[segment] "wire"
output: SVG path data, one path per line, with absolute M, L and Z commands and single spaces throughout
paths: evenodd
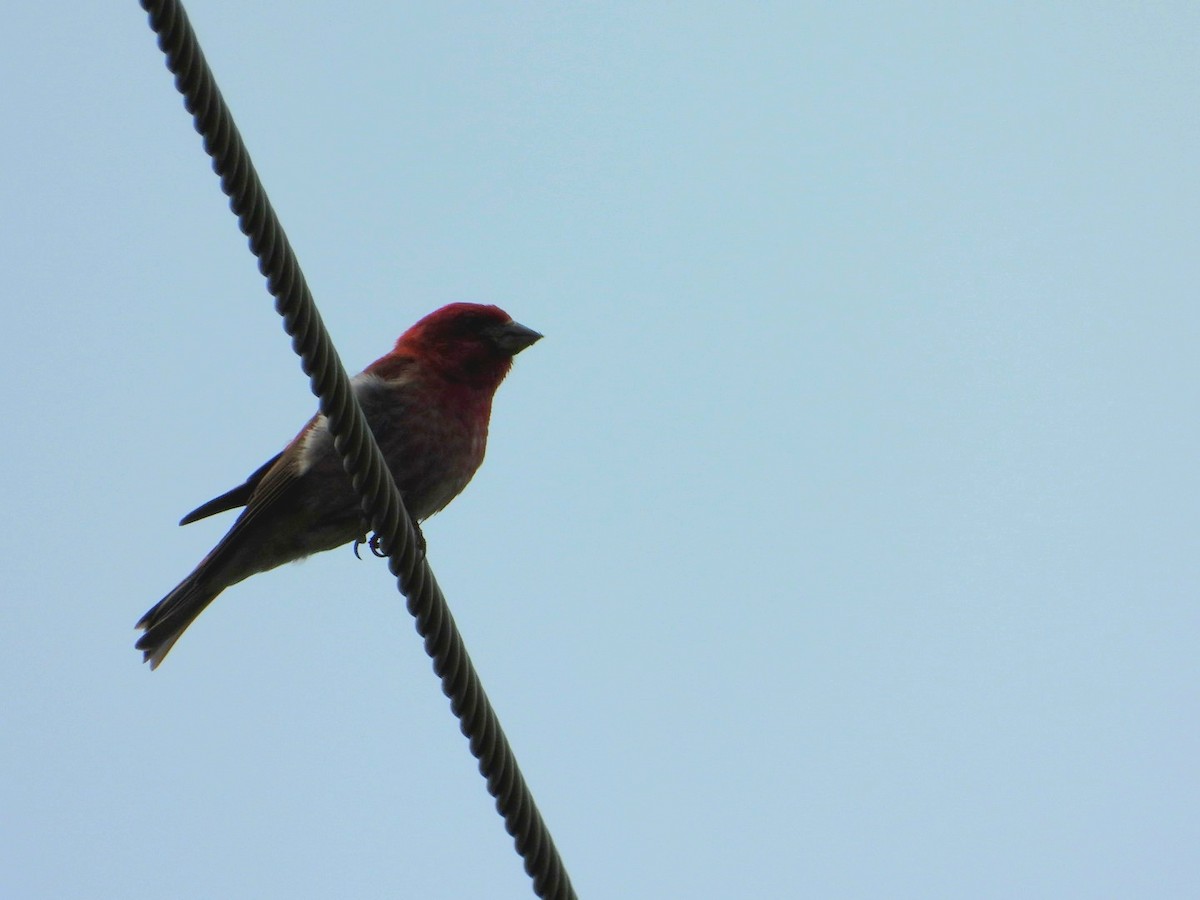
M 455 715 L 502 817 L 539 897 L 572 900 L 576 896 L 561 859 L 474 668 L 445 599 L 425 559 L 418 553 L 415 531 L 323 323 L 295 255 L 268 198 L 182 6 L 177 0 L 140 0 L 176 83 L 232 208 L 267 281 L 267 286 L 329 426 L 337 449 L 363 501 L 363 509 L 401 591 Z

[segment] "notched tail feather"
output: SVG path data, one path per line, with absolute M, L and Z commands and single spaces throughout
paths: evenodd
M 136 627 L 144 632 L 135 645 L 136 649 L 143 651 L 143 661 L 149 663 L 152 670 L 157 668 L 183 633 L 219 593 L 204 587 L 193 577 L 189 577 L 138 620 Z

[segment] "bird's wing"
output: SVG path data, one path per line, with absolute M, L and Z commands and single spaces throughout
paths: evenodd
M 221 583 L 223 588 L 259 571 L 264 571 L 308 553 L 291 552 L 290 537 L 302 533 L 312 525 L 305 507 L 304 475 L 300 470 L 303 444 L 310 431 L 319 426 L 319 417 L 314 417 L 283 451 L 253 474 L 246 483 L 202 506 L 185 521 L 239 505 L 246 505 L 228 532 L 198 566 L 195 575 Z
M 183 517 L 179 524 L 185 525 L 221 512 L 246 505 L 255 490 L 263 480 L 268 472 L 285 452 L 281 451 L 253 472 L 244 483 L 205 503 Z
M 222 542 L 235 538 L 248 528 L 267 511 L 275 508 L 277 503 L 295 487 L 299 479 L 298 465 L 299 448 L 305 436 L 318 420 L 316 416 L 276 458 L 256 472 L 257 479 L 247 496 L 246 507 Z M 291 502 L 284 502 L 284 507 L 293 506 L 296 498 L 293 493 Z

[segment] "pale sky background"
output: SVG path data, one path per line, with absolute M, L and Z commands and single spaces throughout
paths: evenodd
M 496 302 L 547 337 L 519 360 L 496 400 L 488 461 L 468 492 L 426 527 L 432 564 L 582 898 L 1194 898 L 1200 895 L 1200 422 L 1200 5 L 1193 3 L 835 4 L 190 2 L 189 12 L 347 365 L 356 372 L 422 314 L 453 300 Z M 223 594 L 153 675 L 133 649 L 135 620 L 191 569 L 233 517 L 177 528 L 179 516 L 240 481 L 295 434 L 315 402 L 136 3 L 11 4 L 0 40 L 3 362 L 8 407 L 0 565 L 0 896 L 7 898 L 527 898 L 533 893 L 383 562 L 340 550 L 256 578 Z

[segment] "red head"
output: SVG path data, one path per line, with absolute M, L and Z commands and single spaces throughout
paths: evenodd
M 474 387 L 495 389 L 510 369 L 515 355 L 541 338 L 540 334 L 513 321 L 511 317 L 497 306 L 468 303 L 454 303 L 441 308 L 421 319 L 399 338 L 391 357 L 414 358 L 437 371 L 448 380 L 467 384 Z

